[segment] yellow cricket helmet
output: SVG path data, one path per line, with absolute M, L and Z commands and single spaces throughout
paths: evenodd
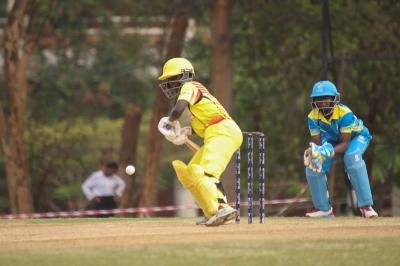
M 157 79 L 160 80 L 164 80 L 174 76 L 180 75 L 185 73 L 189 73 L 193 74 L 191 76 L 193 77 L 195 73 L 192 65 L 187 59 L 183 58 L 175 58 L 168 60 L 164 65 L 163 70 L 163 74 Z
M 167 61 L 164 66 L 162 76 L 159 77 L 158 80 L 167 80 L 164 82 L 159 85 L 160 87 L 169 99 L 170 99 L 178 95 L 183 84 L 187 82 L 192 81 L 194 74 L 194 69 L 191 63 L 187 59 L 183 58 L 174 58 Z M 172 77 L 178 77 L 174 80 L 168 80 L 168 79 Z

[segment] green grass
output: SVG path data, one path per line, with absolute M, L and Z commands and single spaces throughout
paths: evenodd
M 106 242 L 97 247 L 37 250 L 17 250 L 5 252 L 0 252 L 0 265 L 94 265 L 98 266 L 103 265 L 208 265 L 212 266 L 227 265 L 233 266 L 238 265 L 250 266 L 255 265 L 360 265 L 400 265 L 399 249 L 400 245 L 400 219 L 387 218 L 390 223 L 389 229 L 393 231 L 393 236 L 377 237 L 369 237 L 366 233 L 365 237 L 347 238 L 326 238 L 322 234 L 320 238 L 289 239 L 241 240 L 196 243 L 138 244 L 108 246 Z M 26 224 L 34 226 L 49 227 L 64 224 L 78 227 L 87 223 L 120 225 L 128 222 L 153 226 L 161 226 L 165 224 L 185 223 L 189 227 L 195 219 L 158 219 L 61 219 L 6 221 L 0 221 L 0 227 L 7 225 L 26 226 Z M 347 218 L 331 219 L 327 221 L 293 218 L 267 218 L 265 228 L 270 230 L 275 226 L 282 226 L 294 224 L 304 223 L 307 228 L 315 224 L 319 226 L 324 223 L 335 230 L 341 230 L 342 225 L 350 228 L 358 223 L 364 223 L 366 228 L 372 228 L 382 223 L 383 218 L 378 222 L 362 221 L 358 218 Z M 238 237 L 245 232 L 250 232 L 255 225 L 242 225 L 237 227 Z M 208 229 L 205 234 L 215 234 L 220 228 Z M 155 237 L 162 239 L 165 235 L 155 233 Z M 227 232 L 235 237 L 235 232 Z M 200 227 L 193 226 L 194 231 Z M 247 223 L 244 218 L 241 223 Z M 237 229 L 231 226 L 225 226 L 232 228 Z
M 378 238 L 376 239 L 335 239 L 307 240 L 255 241 L 233 242 L 229 243 L 185 244 L 133 246 L 109 247 L 78 249 L 35 251 L 19 251 L 0 255 L 0 265 L 103 265 L 232 265 L 353 265 L 399 265 L 399 240 L 391 238 Z

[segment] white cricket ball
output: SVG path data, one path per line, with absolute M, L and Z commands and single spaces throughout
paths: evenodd
M 128 175 L 133 175 L 135 172 L 135 167 L 133 165 L 129 165 L 125 168 L 127 169 L 125 170 Z

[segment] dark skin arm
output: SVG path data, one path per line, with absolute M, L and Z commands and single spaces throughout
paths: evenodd
M 173 122 L 174 121 L 178 120 L 181 116 L 185 110 L 189 103 L 185 100 L 178 100 L 174 107 L 171 111 L 170 115 L 169 116 L 169 120 Z M 196 134 L 194 130 L 192 128 L 192 134 Z
M 174 107 L 171 111 L 170 115 L 169 116 L 169 120 L 172 122 L 179 119 L 184 111 L 188 105 L 189 103 L 185 100 L 178 100 Z
M 341 133 L 341 143 L 335 147 L 334 148 L 335 154 L 342 154 L 346 152 L 348 148 L 351 138 L 351 133 Z M 315 135 L 317 136 L 312 136 L 312 142 L 320 146 L 322 145 L 321 140 L 321 136 L 319 135 Z

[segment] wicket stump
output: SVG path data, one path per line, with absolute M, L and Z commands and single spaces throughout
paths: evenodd
M 260 223 L 264 224 L 265 214 L 265 166 L 264 162 L 265 156 L 265 138 L 263 133 L 259 132 L 243 132 L 243 135 L 247 135 L 248 151 L 247 169 L 248 199 L 248 223 L 251 224 L 253 216 L 253 136 L 255 135 L 259 137 L 259 193 Z M 240 223 L 240 190 L 241 192 L 240 183 L 240 168 L 241 160 L 240 147 L 236 153 L 236 198 L 235 203 L 237 211 L 236 223 Z

